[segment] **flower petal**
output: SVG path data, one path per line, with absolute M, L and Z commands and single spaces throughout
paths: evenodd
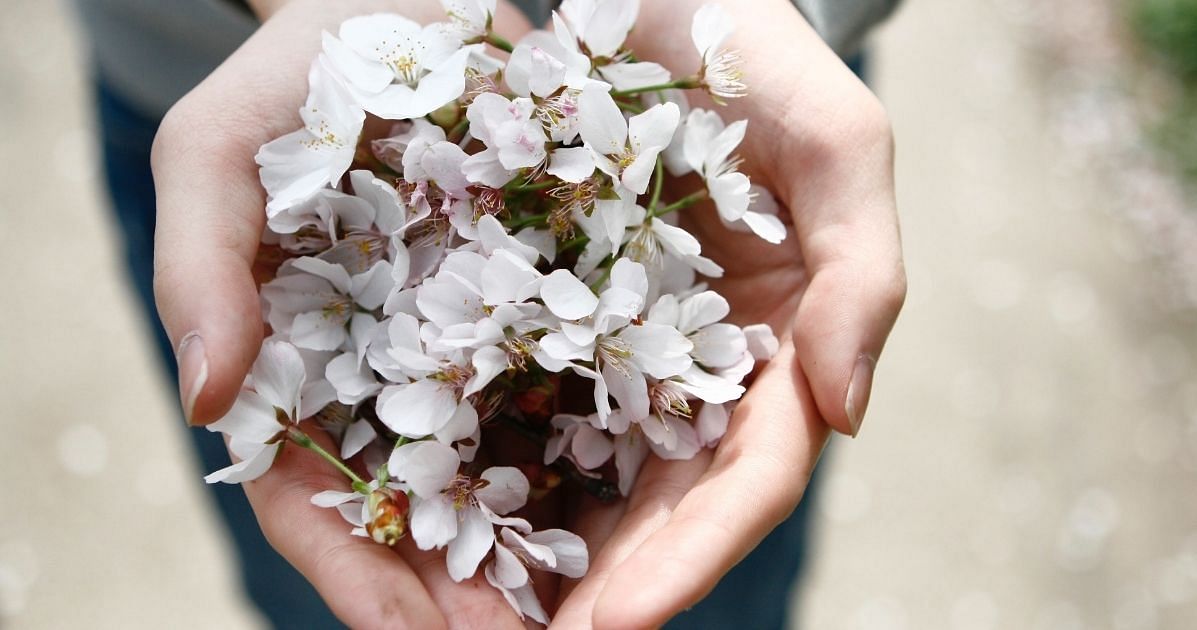
M 493 546 L 495 538 L 493 525 L 480 510 L 471 508 L 462 510 L 460 524 L 456 536 L 449 544 L 446 562 L 449 575 L 454 581 L 459 582 L 474 575 L 480 563 Z
M 530 486 L 526 476 L 516 467 L 491 467 L 484 471 L 481 477 L 490 483 L 486 486 L 477 490 L 474 495 L 490 509 L 499 515 L 503 515 L 521 508 L 526 502 Z
M 541 296 L 545 304 L 553 314 L 563 319 L 570 320 L 581 319 L 593 313 L 598 304 L 599 299 L 588 286 L 567 270 L 559 269 L 545 277 L 541 285 Z
M 403 436 L 414 438 L 421 438 L 432 434 L 444 427 L 455 414 L 458 404 L 458 400 L 452 391 L 438 382 L 426 378 L 409 384 L 399 385 L 387 388 L 393 391 L 380 406 L 377 410 L 380 420 L 390 429 Z

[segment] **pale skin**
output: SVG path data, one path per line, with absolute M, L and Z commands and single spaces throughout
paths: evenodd
M 777 195 L 792 233 L 779 247 L 722 228 L 709 208 L 691 208 L 689 227 L 704 242 L 704 252 L 728 270 L 716 288 L 730 299 L 737 323 L 769 322 L 783 339 L 781 352 L 763 369 L 738 409 L 719 448 L 686 462 L 648 461 L 629 499 L 608 506 L 585 500 L 557 524 L 585 536 L 592 552 L 591 572 L 577 583 L 537 578 L 543 601 L 558 603 L 554 627 L 639 628 L 659 625 L 697 601 L 798 504 L 830 430 L 857 435 L 871 385 L 872 371 L 906 293 L 894 199 L 892 138 L 883 109 L 786 0 L 721 0 L 741 22 L 729 46 L 741 52 L 750 95 L 719 111 L 726 120 L 749 119 L 748 135 L 740 150 L 746 172 Z M 435 0 L 357 0 L 333 3 L 317 0 L 264 0 L 250 3 L 265 22 L 254 36 L 168 114 L 156 139 L 153 160 L 159 207 L 155 288 L 162 320 L 176 345 L 190 334 L 203 340 L 180 351 L 181 393 L 192 424 L 214 422 L 230 407 L 260 345 L 262 334 L 253 265 L 263 224 L 265 199 L 252 158 L 259 145 L 300 125 L 294 113 L 305 97 L 307 68 L 319 47 L 319 33 L 351 15 L 388 10 L 425 22 L 443 17 Z M 395 551 L 350 535 L 337 512 L 313 507 L 308 499 L 318 491 L 345 486 L 343 476 L 309 453 L 288 447 L 268 475 L 244 487 L 270 543 L 309 579 L 341 619 L 353 628 L 520 627 L 524 625 L 480 575 L 459 585 L 449 579 L 439 555 L 417 552 L 408 540 Z M 689 40 L 689 16 L 707 0 L 642 3 L 641 17 L 628 42 L 640 58 L 660 61 L 680 77 L 695 71 L 700 61 Z M 530 27 L 517 11 L 502 3 L 496 23 L 502 36 L 514 42 Z

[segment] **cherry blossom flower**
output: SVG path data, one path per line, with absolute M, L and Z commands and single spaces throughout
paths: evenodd
M 261 181 L 269 196 L 267 211 L 271 217 L 315 193 L 324 186 L 337 183 L 351 165 L 365 118 L 364 111 L 352 101 L 350 96 L 329 73 L 324 57 L 311 67 L 309 75 L 309 97 L 299 112 L 304 125 L 301 129 L 283 136 L 262 146 L 254 160 L 260 165 Z
M 269 307 L 268 321 L 275 332 L 288 335 L 296 346 L 314 350 L 338 350 L 349 339 L 347 327 L 357 306 L 371 311 L 381 307 L 393 285 L 391 263 L 380 261 L 363 273 L 351 276 L 344 267 L 313 257 L 303 257 L 289 261 L 281 268 L 278 278 L 262 286 L 262 294 Z
M 627 120 L 610 94 L 598 86 L 592 85 L 584 89 L 579 99 L 582 139 L 594 155 L 598 168 L 619 181 L 636 194 L 645 194 L 658 156 L 670 143 L 680 118 L 679 108 L 673 103 L 659 104 Z
M 544 530 L 522 535 L 516 528 L 503 527 L 494 547 L 494 560 L 485 568 L 485 575 L 489 583 L 501 592 L 513 608 L 523 618 L 527 616 L 541 623 L 548 624 L 548 618 L 533 590 L 528 568 L 557 573 L 570 578 L 581 578 L 587 571 L 590 563 L 585 542 L 577 535 L 561 529 Z
M 207 427 L 209 431 L 225 433 L 228 437 L 229 449 L 240 461 L 206 476 L 205 482 L 240 483 L 258 478 L 268 470 L 280 448 L 288 426 L 299 422 L 300 398 L 306 375 L 303 360 L 295 347 L 285 342 L 268 340 L 263 345 L 243 388 L 233 406 L 225 416 Z
M 446 560 L 450 578 L 459 582 L 474 575 L 479 565 L 495 544 L 495 525 L 508 526 L 513 525 L 530 530 L 530 526 L 522 519 L 502 517 L 520 508 L 526 503 L 529 490 L 528 479 L 515 467 L 490 467 L 475 479 L 457 472 L 460 462 L 455 451 L 437 442 L 417 442 L 396 449 L 388 464 L 388 470 L 411 487 L 413 494 L 410 523 L 412 536 L 418 547 L 425 550 L 448 547 Z
M 540 294 L 550 312 L 564 320 L 560 332 L 550 332 L 541 339 L 536 359 L 546 370 L 557 371 L 570 368 L 579 374 L 595 381 L 594 397 L 600 420 L 605 420 L 611 411 L 608 395 L 615 398 L 622 408 L 642 415 L 647 413 L 648 399 L 645 375 L 660 379 L 676 376 L 690 367 L 692 343 L 671 326 L 647 322 L 633 322 L 643 307 L 648 285 L 643 265 L 621 257 L 613 266 L 609 286 L 598 297 L 583 283 L 567 271 L 559 270 L 545 277 Z M 579 363 L 593 364 L 593 369 Z
M 329 62 L 364 109 L 383 118 L 395 120 L 422 117 L 461 96 L 465 89 L 466 68 L 472 49 L 461 45 L 461 39 L 443 24 L 420 25 L 400 15 L 388 14 L 376 14 L 351 18 L 342 24 L 337 37 L 324 33 L 323 48 Z
M 440 0 L 453 29 L 464 41 L 485 36 L 490 28 L 496 9 L 497 0 Z
M 723 49 L 722 45 L 732 33 L 735 27 L 733 19 L 721 5 L 709 4 L 700 8 L 694 15 L 691 32 L 693 43 L 702 57 L 702 65 L 699 74 L 701 84 L 715 100 L 740 98 L 746 95 L 747 87 L 743 82 L 740 67 L 740 58 L 737 52 Z
M 743 140 L 747 126 L 747 121 L 738 121 L 726 126 L 717 113 L 708 110 L 694 109 L 687 118 L 684 145 L 686 160 L 694 170 L 702 175 L 722 220 L 729 223 L 742 221 L 757 235 L 773 243 L 778 243 L 785 238 L 785 231 L 776 217 L 764 212 L 749 211 L 754 199 L 750 178 L 737 170 L 741 161 L 731 154 Z M 770 210 L 776 214 L 776 206 Z

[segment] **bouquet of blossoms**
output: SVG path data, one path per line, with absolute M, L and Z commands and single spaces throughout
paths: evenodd
M 685 90 L 703 90 L 717 102 L 745 95 L 734 52 L 722 49 L 732 21 L 719 6 L 706 6 L 693 17 L 696 74 L 676 79 L 660 65 L 638 59 L 622 43 L 636 20 L 637 0 L 564 0 L 550 31 L 535 31 L 513 46 L 492 31 L 495 0 L 444 0 L 449 21 L 423 26 L 391 13 L 354 17 L 323 37 L 323 51 L 311 67 L 302 128 L 264 145 L 256 158 L 269 197 L 263 251 L 278 253 L 278 273 L 261 287 L 263 315 L 271 330 L 231 412 L 208 428 L 224 433 L 237 462 L 206 477 L 209 482 L 239 483 L 263 475 L 286 443 L 313 450 L 345 474 L 348 486 L 318 493 L 311 502 L 341 512 L 349 532 L 391 546 L 407 535 L 422 550 L 447 548 L 447 572 L 459 582 L 480 570 L 522 616 L 548 621 L 531 587 L 530 568 L 580 578 L 589 566 L 582 538 L 561 529 L 537 531 L 517 511 L 553 492 L 587 492 L 607 501 L 629 492 L 646 457 L 686 459 L 719 441 L 754 363 L 775 353 L 778 343 L 768 327 L 724 324 L 730 305 L 700 280 L 723 273 L 676 220 L 681 210 L 709 198 L 728 229 L 750 231 L 774 243 L 787 234 L 771 196 L 739 172 L 733 152 L 745 135 L 745 121 L 725 125 L 717 113 L 687 107 Z M 697 192 L 672 201 L 663 194 L 667 177 L 696 173 L 705 185 Z M 306 423 L 332 435 L 335 453 L 311 440 Z

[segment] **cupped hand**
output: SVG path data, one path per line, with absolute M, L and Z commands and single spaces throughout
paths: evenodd
M 394 10 L 422 23 L 443 19 L 443 9 L 435 0 L 387 1 L 264 0 L 253 4 L 266 19 L 256 34 L 169 112 L 158 131 L 152 157 L 158 208 L 154 289 L 161 318 L 176 348 L 180 367 L 180 393 L 189 423 L 202 426 L 219 418 L 230 408 L 260 347 L 263 331 L 259 299 L 253 269 L 264 224 L 265 197 L 253 158 L 260 145 L 302 126 L 296 111 L 306 98 L 308 67 L 319 52 L 322 30 L 332 30 L 348 16 Z M 273 546 L 310 580 L 337 616 L 354 628 L 525 627 L 501 596 L 479 576 L 459 584 L 448 579 L 443 558 L 427 553 L 416 554 L 409 540 L 395 552 L 366 539 L 352 537 L 338 513 L 310 505 L 313 494 L 346 484 L 339 473 L 308 452 L 287 447 L 269 475 L 244 485 L 261 527 Z M 529 26 L 513 8 L 502 3 L 496 22 L 509 30 L 502 34 L 517 39 Z
M 712 208 L 687 209 L 689 228 L 703 241 L 703 252 L 725 268 L 727 274 L 713 287 L 729 299 L 736 323 L 768 322 L 781 338 L 781 350 L 762 370 L 737 409 L 718 449 L 684 462 L 648 461 L 625 505 L 585 505 L 573 530 L 587 538 L 594 556 L 590 573 L 570 590 L 564 588 L 556 622 L 559 627 L 640 628 L 660 625 L 701 598 L 798 505 L 831 428 L 850 436 L 859 433 L 877 359 L 904 300 L 906 286 L 894 200 L 892 135 L 881 105 L 786 0 L 721 1 L 740 21 L 726 48 L 739 50 L 749 94 L 724 108 L 698 101 L 694 106 L 713 108 L 726 120 L 748 119 L 748 133 L 739 151 L 746 172 L 776 195 L 789 235 L 780 247 L 722 227 Z M 684 0 L 670 3 L 646 3 L 628 44 L 641 58 L 661 61 L 679 77 L 695 72 L 701 60 L 690 43 L 688 16 L 709 0 Z

